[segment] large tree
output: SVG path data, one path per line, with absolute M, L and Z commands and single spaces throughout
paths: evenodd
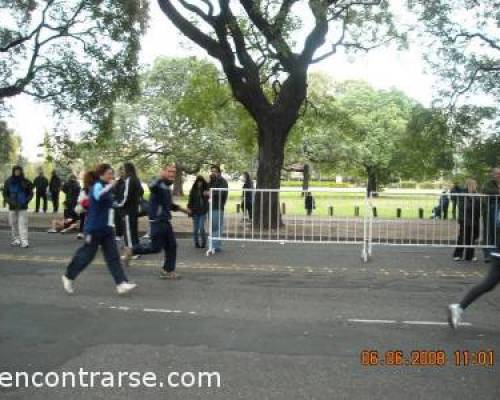
M 297 120 L 307 94 L 307 78 L 309 66 L 336 53 L 341 48 L 366 50 L 396 35 L 387 0 L 234 0 L 204 0 L 197 2 L 186 0 L 158 0 L 162 11 L 184 35 L 207 51 L 208 54 L 219 61 L 231 87 L 233 95 L 248 111 L 257 124 L 258 159 L 257 184 L 259 188 L 279 188 L 281 171 L 283 166 L 285 145 L 289 134 Z M 264 221 L 270 220 L 275 224 L 278 220 L 278 198 L 273 196 L 272 205 L 263 207 Z M 267 218 L 268 210 L 272 210 L 273 218 Z M 266 92 L 268 85 L 274 90 Z M 260 207 L 258 200 L 255 208 Z
M 91 122 L 109 121 L 111 105 L 118 95 L 134 93 L 137 88 L 136 81 L 140 35 L 144 31 L 147 17 L 147 2 L 131 0 L 0 0 L 0 107 L 5 106 L 5 100 L 23 93 L 55 106 L 58 113 L 65 111 L 77 112 Z

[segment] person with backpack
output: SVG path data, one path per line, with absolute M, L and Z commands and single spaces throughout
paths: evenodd
M 132 248 L 139 244 L 138 224 L 140 203 L 144 193 L 142 185 L 137 175 L 136 169 L 133 163 L 127 162 L 123 165 L 124 177 L 124 185 L 122 198 L 120 202 L 118 202 L 117 207 L 123 219 L 124 223 L 125 247 Z
M 53 170 L 52 173 L 51 178 L 49 182 L 49 192 L 53 207 L 53 213 L 57 213 L 59 209 L 59 202 L 60 194 L 62 183 L 60 178 L 58 175 L 56 170 Z
M 114 280 L 118 294 L 121 295 L 128 293 L 136 287 L 136 283 L 129 283 L 120 261 L 120 255 L 117 249 L 113 225 L 114 220 L 113 199 L 112 191 L 114 180 L 114 172 L 112 168 L 109 164 L 101 164 L 97 166 L 94 175 L 94 180 L 90 186 L 89 197 L 89 205 L 88 212 L 84 228 L 85 237 L 83 246 L 78 249 L 70 263 L 67 267 L 66 272 L 62 277 L 63 288 L 69 294 L 74 294 L 74 282 L 81 272 L 92 262 L 96 255 L 99 247 L 103 248 L 102 249 L 107 266 Z
M 197 248 L 205 248 L 207 239 L 205 229 L 206 218 L 209 208 L 209 201 L 206 193 L 208 190 L 208 183 L 203 176 L 197 176 L 197 177 L 190 191 L 187 208 L 191 215 L 193 222 L 193 236 L 194 246 Z
M 38 214 L 40 210 L 40 205 L 41 199 L 43 202 L 43 212 L 46 213 L 48 206 L 48 192 L 49 182 L 45 176 L 43 170 L 40 170 L 38 176 L 34 179 L 33 183 L 36 190 L 35 211 Z
M 189 215 L 189 211 L 173 203 L 171 188 L 176 174 L 176 169 L 175 165 L 169 165 L 160 170 L 160 176 L 150 184 L 150 197 L 148 215 L 150 223 L 150 243 L 146 244 L 139 244 L 132 248 L 125 247 L 122 259 L 127 266 L 134 255 L 139 255 L 156 254 L 163 250 L 165 255 L 163 267 L 160 271 L 160 279 L 170 279 L 174 280 L 179 278 L 175 271 L 176 269 L 177 245 L 174 231 L 171 222 L 172 217 L 171 211 L 180 211 Z
M 22 166 L 14 166 L 10 177 L 5 181 L 3 189 L 3 197 L 7 202 L 9 209 L 9 223 L 11 227 L 12 239 L 11 246 L 25 248 L 29 248 L 28 233 L 28 216 L 27 212 L 28 206 L 33 197 L 33 185 L 29 180 L 25 178 Z

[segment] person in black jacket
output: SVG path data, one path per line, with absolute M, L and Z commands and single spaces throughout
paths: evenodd
M 76 176 L 73 173 L 69 178 L 67 182 L 64 183 L 62 190 L 65 194 L 66 197 L 64 203 L 64 218 L 71 218 L 71 216 L 74 216 L 75 208 L 78 204 L 78 200 L 81 188 Z
M 475 180 L 469 179 L 466 183 L 466 189 L 458 199 L 458 212 L 459 234 L 457 242 L 458 245 L 454 252 L 454 260 L 456 261 L 463 260 L 470 261 L 474 259 L 474 245 L 479 236 L 480 228 L 481 206 L 481 200 L 479 197 L 469 196 L 467 195 L 477 193 L 477 184 Z
M 193 240 L 196 248 L 206 248 L 206 237 L 205 226 L 206 216 L 209 209 L 209 203 L 207 194 L 208 188 L 208 182 L 201 176 L 198 175 L 190 191 L 188 203 L 187 207 L 193 220 Z M 201 243 L 199 242 L 201 237 Z
M 135 255 L 142 255 L 159 253 L 163 250 L 165 254 L 164 264 L 160 274 L 160 279 L 177 279 L 176 270 L 177 245 L 175 235 L 171 223 L 171 211 L 180 211 L 189 215 L 189 211 L 173 203 L 171 187 L 176 174 L 176 169 L 175 165 L 170 165 L 165 167 L 161 170 L 159 178 L 152 182 L 150 186 L 151 195 L 149 205 L 148 215 L 150 223 L 150 235 L 151 239 L 150 243 L 145 245 L 139 244 L 132 248 L 125 247 L 122 259 L 125 265 L 129 264 L 131 258 Z
M 61 188 L 62 183 L 60 178 L 57 173 L 56 170 L 53 170 L 49 184 L 49 191 L 51 196 L 51 200 L 53 205 L 53 213 L 57 213 L 59 209 L 59 199 Z
M 242 201 L 242 205 L 243 213 L 247 212 L 249 220 L 252 220 L 253 208 L 253 204 L 254 194 L 252 190 L 253 188 L 253 182 L 248 172 L 243 172 L 243 179 L 244 183 L 243 186 Z
M 217 165 L 212 165 L 211 167 L 209 187 L 211 189 L 219 189 L 212 191 L 212 223 L 211 230 L 212 244 L 211 250 L 215 252 L 221 252 L 221 242 L 220 238 L 222 237 L 224 224 L 224 209 L 228 196 L 228 182 L 222 177 L 221 168 Z
M 120 204 L 123 202 L 125 187 L 125 181 L 126 179 L 124 167 L 123 166 L 118 169 L 119 176 L 115 183 L 113 190 L 114 201 L 118 204 Z M 115 209 L 114 215 L 115 233 L 117 241 L 121 241 L 124 236 L 124 220 L 123 209 L 118 206 Z
M 315 200 L 311 192 L 307 192 L 305 196 L 304 205 L 308 216 L 311 216 L 313 211 L 314 208 L 315 210 Z
M 139 244 L 138 224 L 139 212 L 139 205 L 144 193 L 142 185 L 137 175 L 136 169 L 133 163 L 127 161 L 123 166 L 125 180 L 122 200 L 117 205 L 123 216 L 124 223 L 125 247 L 132 248 Z
M 40 170 L 38 175 L 33 182 L 36 190 L 36 202 L 35 211 L 37 214 L 40 210 L 40 200 L 43 199 L 43 212 L 46 213 L 47 211 L 47 200 L 48 202 L 47 193 L 49 183 L 42 170 Z
M 29 247 L 28 236 L 28 217 L 27 212 L 28 206 L 33 197 L 33 184 L 25 178 L 23 169 L 19 166 L 14 166 L 12 170 L 12 175 L 5 181 L 3 189 L 3 197 L 7 202 L 9 209 L 9 222 L 11 227 L 12 237 L 12 241 L 11 246 L 19 246 L 23 248 Z

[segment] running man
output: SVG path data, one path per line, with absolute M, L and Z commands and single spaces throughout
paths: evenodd
M 150 186 L 150 203 L 149 210 L 150 234 L 151 240 L 149 244 L 145 245 L 138 244 L 131 248 L 125 247 L 122 259 L 125 265 L 129 264 L 131 258 L 135 255 L 142 255 L 159 253 L 163 250 L 165 254 L 164 264 L 160 272 L 160 279 L 175 279 L 179 278 L 175 271 L 176 267 L 177 244 L 174 232 L 171 223 L 171 211 L 180 211 L 188 215 L 190 214 L 187 210 L 173 203 L 171 187 L 176 175 L 176 167 L 173 165 L 168 165 L 161 170 L 159 178 L 152 182 Z
M 84 245 L 78 249 L 62 278 L 64 290 L 69 294 L 74 294 L 74 289 L 73 284 L 78 275 L 92 262 L 96 255 L 99 245 L 102 249 L 107 266 L 115 282 L 117 291 L 120 295 L 128 293 L 137 286 L 133 283 L 129 283 L 120 262 L 120 255 L 117 248 L 113 225 L 113 200 L 112 191 L 114 179 L 114 172 L 109 164 L 101 164 L 96 168 L 95 175 L 95 180 L 92 184 L 89 193 L 89 207 L 84 227 L 85 241 Z

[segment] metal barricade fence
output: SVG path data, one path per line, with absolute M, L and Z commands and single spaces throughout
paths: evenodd
M 371 256 L 373 246 L 407 246 L 468 249 L 477 248 L 496 248 L 496 219 L 498 212 L 499 196 L 488 195 L 473 193 L 399 193 L 378 193 L 370 196 L 368 202 L 369 207 L 368 250 L 368 255 Z
M 350 244 L 356 245 L 365 244 L 365 253 L 367 257 L 367 238 L 368 220 L 366 212 L 368 199 L 363 191 L 344 192 L 332 189 L 313 189 L 305 193 L 300 189 L 233 189 L 211 188 L 210 193 L 209 230 L 209 254 L 213 254 L 219 247 L 220 241 L 270 242 L 281 243 Z M 306 203 L 311 206 L 309 214 L 306 208 Z M 313 198 L 308 198 L 309 193 Z
M 494 248 L 496 243 L 496 219 L 499 209 L 500 197 L 480 194 L 456 193 L 452 194 L 422 193 L 378 193 L 367 196 L 364 191 L 341 191 L 333 189 L 311 189 L 307 192 L 298 189 L 240 189 L 212 188 L 210 192 L 209 225 L 209 255 L 217 251 L 222 241 L 331 244 L 362 245 L 361 256 L 366 263 L 374 246 L 407 246 L 453 248 Z M 310 212 L 305 208 L 308 204 Z

